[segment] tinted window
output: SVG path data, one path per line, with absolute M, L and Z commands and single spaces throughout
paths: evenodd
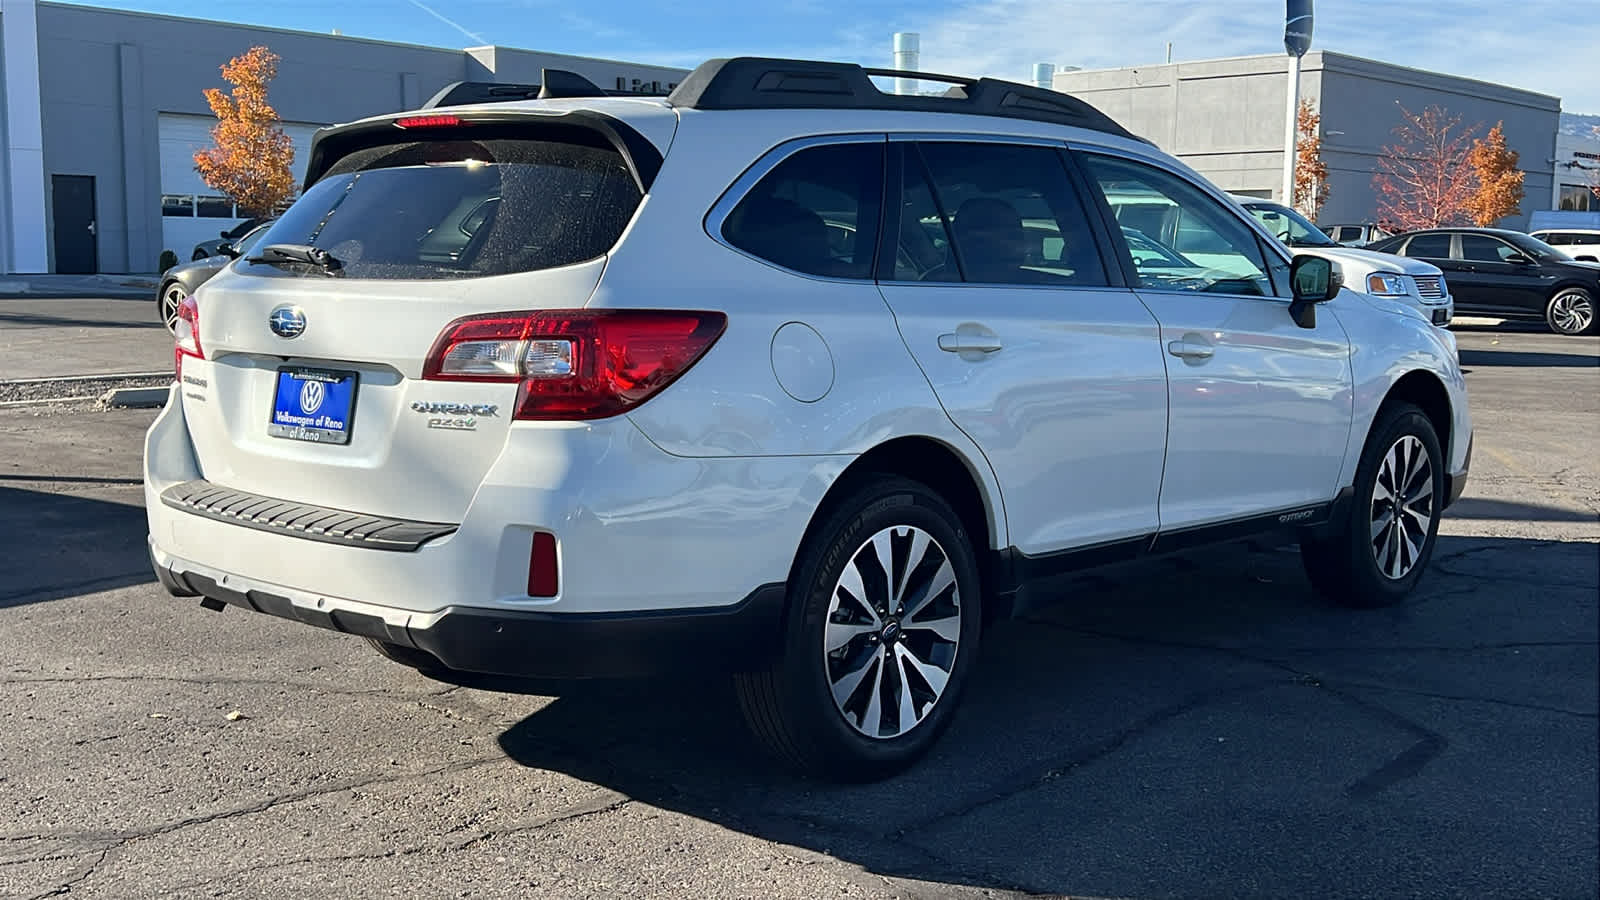
M 792 270 L 818 276 L 871 279 L 882 192 L 882 143 L 852 143 L 807 148 L 787 158 L 761 179 L 739 203 L 723 225 L 723 236 L 730 244 L 763 259 Z
M 906 152 L 907 201 L 922 208 L 907 207 L 902 218 L 915 216 L 935 245 L 944 233 L 955 248 L 954 259 L 942 259 L 934 268 L 917 273 L 917 280 L 1021 284 L 1105 286 L 1106 276 L 1080 199 L 1070 185 L 1060 154 L 1052 148 L 985 143 L 929 142 Z M 922 198 L 928 188 L 922 172 L 931 180 L 935 219 L 927 221 L 928 206 Z
M 1566 233 L 1556 232 L 1533 232 L 1532 236 L 1539 239 L 1552 246 L 1561 246 L 1573 243 L 1572 236 Z
M 911 146 L 896 147 L 903 159 L 897 244 L 893 279 L 899 281 L 940 281 L 957 282 L 961 280 L 960 268 L 955 259 L 945 216 L 938 206 L 919 156 Z
M 346 277 L 370 279 L 442 279 L 490 276 L 570 265 L 601 256 L 611 250 L 643 198 L 622 157 L 596 134 L 592 144 L 492 137 L 493 131 L 482 139 L 417 141 L 363 149 L 343 158 L 275 222 L 259 244 L 306 244 L 323 248 L 342 262 Z M 255 274 L 305 274 L 299 267 L 277 268 L 260 264 L 249 267 Z
M 1462 234 L 1461 239 L 1461 258 L 1470 261 L 1478 261 L 1501 262 L 1519 251 L 1504 242 L 1497 239 L 1481 235 Z
M 1085 157 L 1092 175 L 1125 233 L 1131 229 L 1190 263 L 1182 268 L 1142 266 L 1138 253 L 1131 256 L 1139 276 L 1140 286 L 1148 288 L 1267 296 L 1274 290 L 1256 234 L 1222 205 L 1180 177 L 1133 161 L 1091 155 Z
M 1413 237 L 1406 246 L 1404 255 L 1410 257 L 1419 257 L 1441 259 L 1448 259 L 1450 255 L 1450 234 L 1425 234 Z

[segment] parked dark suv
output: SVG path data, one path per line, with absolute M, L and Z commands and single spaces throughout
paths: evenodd
M 1443 270 L 1454 295 L 1457 314 L 1481 314 L 1511 319 L 1542 320 L 1556 333 L 1572 335 L 1592 333 L 1596 324 L 1596 301 L 1600 296 L 1600 264 L 1579 262 L 1539 240 L 1521 232 L 1482 228 L 1441 228 L 1410 232 L 1368 245 L 1367 249 L 1426 260 Z

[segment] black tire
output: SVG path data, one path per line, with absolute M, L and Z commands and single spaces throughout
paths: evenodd
M 175 280 L 163 282 L 158 292 L 156 301 L 158 317 L 169 331 L 175 333 L 176 313 L 177 306 L 189 295 L 181 283 Z
M 415 648 L 391 643 L 367 636 L 366 641 L 378 653 L 391 661 L 404 665 L 430 677 L 437 677 L 449 674 L 453 671 L 441 663 L 437 658 L 426 652 Z
M 1425 414 L 1414 405 L 1401 403 L 1381 411 L 1364 447 L 1354 482 L 1355 490 L 1348 513 L 1333 533 L 1325 537 L 1306 537 L 1301 544 L 1303 566 L 1314 588 L 1326 598 L 1345 607 L 1374 608 L 1396 605 L 1414 590 L 1428 566 L 1435 546 L 1445 495 L 1445 461 L 1435 429 Z M 1408 438 L 1418 443 L 1426 457 L 1431 489 L 1414 492 L 1415 499 L 1397 508 L 1380 495 L 1380 474 L 1386 472 L 1385 459 Z M 1424 536 L 1420 548 L 1412 554 L 1408 538 L 1417 530 Z M 1374 536 L 1374 525 L 1387 517 L 1392 524 Z M 1429 519 L 1423 528 L 1414 510 L 1426 510 Z M 1404 470 L 1406 457 L 1402 452 L 1391 465 Z M 1424 483 L 1420 473 L 1415 476 L 1413 491 Z M 1392 572 L 1409 561 L 1409 566 L 1395 578 Z
M 197 247 L 193 252 L 191 259 L 191 261 L 196 261 L 208 258 L 208 254 L 202 249 Z
M 976 661 L 981 629 L 981 581 L 971 539 L 952 507 L 926 485 L 898 476 L 881 475 L 863 478 L 807 537 L 791 580 L 779 654 L 765 670 L 735 675 L 735 688 L 744 714 L 757 739 L 776 756 L 806 774 L 843 782 L 876 781 L 907 768 L 929 750 L 951 722 Z M 887 529 L 895 529 L 890 569 L 904 568 L 904 630 L 897 609 L 873 618 L 884 630 L 864 632 L 839 648 L 837 657 L 824 655 L 836 585 L 848 565 L 856 573 L 880 571 L 869 541 Z M 896 735 L 869 737 L 865 732 L 872 705 L 858 711 L 852 723 L 843 706 L 871 703 L 874 671 L 882 681 L 880 726 L 886 723 L 893 705 Z M 939 671 L 948 673 L 941 692 L 919 673 L 907 678 L 900 646 L 915 658 L 940 659 Z M 954 649 L 920 618 L 925 610 L 947 623 L 951 609 L 958 611 Z M 854 615 L 873 615 L 863 606 L 846 603 L 848 591 L 839 591 L 840 607 L 833 622 L 850 630 L 879 626 L 846 622 Z M 916 529 L 931 539 L 926 566 L 907 566 Z M 840 671 L 864 671 L 856 689 L 836 703 L 833 682 L 849 680 Z M 910 710 L 921 717 L 901 732 L 901 698 L 913 695 Z M 943 572 L 939 557 L 950 564 L 955 588 L 931 589 Z M 854 670 L 848 663 L 860 659 L 870 660 Z
M 1545 311 L 1545 321 L 1551 331 L 1558 334 L 1575 336 L 1593 333 L 1600 318 L 1597 313 L 1594 295 L 1583 288 L 1570 286 L 1558 289 L 1551 296 Z

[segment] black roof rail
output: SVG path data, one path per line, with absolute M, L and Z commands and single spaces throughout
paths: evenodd
M 707 110 L 761 109 L 859 109 L 921 111 L 986 115 L 1062 124 L 1089 129 L 1150 143 L 1128 131 L 1092 105 L 1072 95 L 1020 83 L 990 78 L 968 78 L 916 71 L 869 68 L 850 63 L 755 57 L 711 59 L 698 67 L 668 95 L 668 102 L 677 107 Z M 944 82 L 954 85 L 941 95 L 903 95 L 883 92 L 870 80 L 874 76 Z

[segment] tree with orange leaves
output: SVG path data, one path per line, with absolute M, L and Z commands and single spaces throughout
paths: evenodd
M 1320 114 L 1315 112 L 1310 100 L 1301 102 L 1297 115 L 1297 126 L 1298 132 L 1293 203 L 1293 207 L 1314 222 L 1320 209 L 1325 203 L 1329 194 L 1328 169 L 1321 156 Z
M 268 85 L 276 75 L 280 57 L 263 46 L 255 46 L 221 66 L 222 78 L 234 86 L 229 94 L 219 89 L 206 89 L 204 94 L 219 123 L 212 130 L 214 146 L 195 153 L 195 166 L 205 183 L 232 199 L 246 216 L 267 216 L 291 196 L 294 190 L 292 167 L 295 151 L 291 140 L 278 125 L 280 118 L 268 101 Z
M 1493 127 L 1485 137 L 1474 142 L 1467 158 L 1469 164 L 1475 172 L 1477 184 L 1476 191 L 1466 200 L 1466 207 L 1474 222 L 1481 227 L 1488 227 L 1503 218 L 1519 213 L 1523 194 L 1524 173 L 1518 169 L 1519 154 L 1507 147 L 1502 121 Z
M 1460 129 L 1460 116 L 1451 115 L 1439 106 L 1430 106 L 1419 115 L 1400 106 L 1404 122 L 1393 130 L 1399 142 L 1383 147 L 1373 184 L 1378 196 L 1378 223 L 1388 231 L 1399 232 L 1464 223 L 1468 217 L 1467 202 L 1475 192 L 1477 176 L 1468 159 L 1473 129 Z

